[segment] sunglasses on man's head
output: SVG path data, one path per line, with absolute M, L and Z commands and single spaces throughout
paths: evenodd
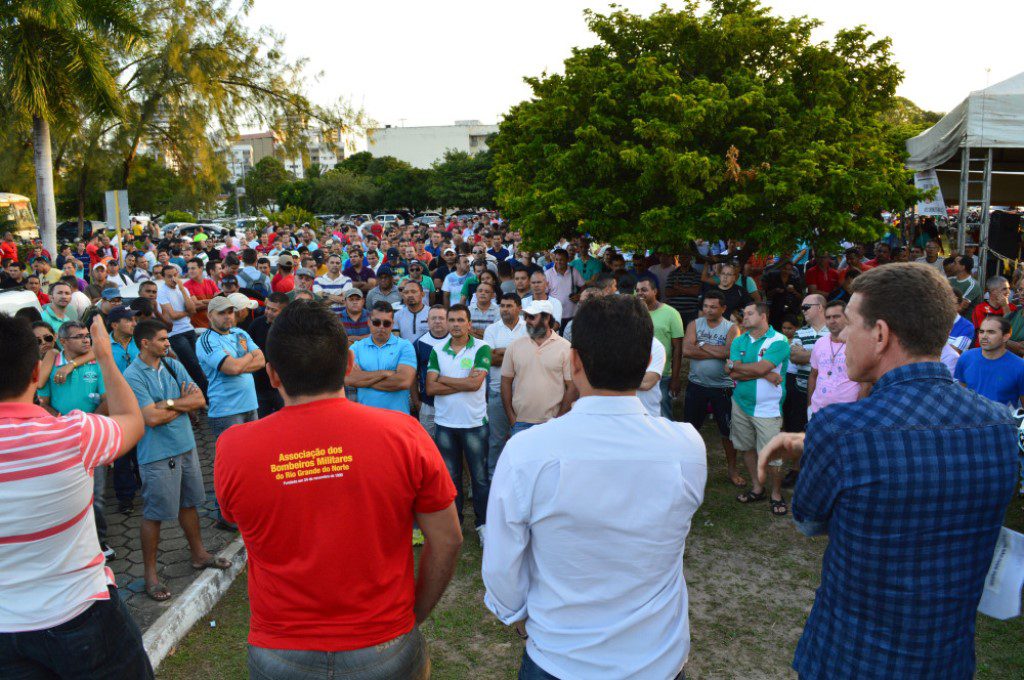
M 371 324 L 375 327 L 380 327 L 382 326 L 386 328 L 392 327 L 393 322 L 389 320 L 376 319 L 372 319 Z
M 53 343 L 55 339 L 53 335 L 45 335 L 37 339 L 38 344 L 49 343 Z

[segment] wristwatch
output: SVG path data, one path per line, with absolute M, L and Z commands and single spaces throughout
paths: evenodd
M 726 367 L 728 371 L 732 370 L 734 366 L 734 361 L 730 359 L 726 361 Z
M 703 348 L 706 343 L 706 341 L 700 341 L 697 346 Z
M 175 403 L 173 399 L 167 399 L 165 402 L 165 407 L 168 409 L 173 409 Z

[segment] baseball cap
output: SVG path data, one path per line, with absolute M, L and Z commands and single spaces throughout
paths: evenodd
M 258 302 L 249 298 L 244 294 L 235 292 L 228 295 L 227 297 L 235 307 L 237 309 L 254 309 L 258 306 Z
M 554 310 L 553 306 L 549 300 L 532 300 L 528 306 L 523 309 L 523 314 L 533 316 L 544 313 L 554 316 Z
M 232 301 L 227 296 L 219 295 L 210 299 L 207 306 L 207 311 L 213 313 L 221 312 L 228 309 L 236 309 L 236 308 Z
M 391 268 L 387 265 L 383 265 L 378 268 L 377 273 L 377 277 L 385 276 L 393 276 L 393 272 Z
M 456 254 L 456 251 L 452 248 L 446 248 L 443 252 L 443 254 L 447 254 L 449 253 Z
M 139 312 L 125 305 L 120 305 L 113 308 L 108 312 L 107 317 L 111 323 L 125 319 L 135 317 Z
M 362 298 L 364 293 L 359 289 L 355 287 L 352 287 L 344 291 L 344 294 L 346 298 L 354 296 Z
M 414 259 L 415 260 L 410 260 L 408 263 L 408 267 L 411 268 L 414 266 L 418 266 L 419 267 L 424 268 L 424 266 L 422 262 Z
M 289 254 L 285 253 L 280 255 L 277 262 L 278 266 L 285 266 L 290 267 L 294 265 L 293 257 Z
M 296 276 L 301 277 L 306 276 L 310 278 L 315 278 L 315 274 L 312 269 L 306 268 L 299 268 L 296 273 Z
M 234 275 L 227 275 L 221 278 L 221 287 L 228 285 L 238 285 L 238 278 Z
M 101 297 L 105 300 L 109 301 L 109 300 L 122 298 L 121 290 L 117 287 L 111 287 L 109 288 L 104 288 L 101 292 Z
M 394 247 L 390 247 L 386 252 L 387 259 L 398 258 L 400 257 L 398 249 Z

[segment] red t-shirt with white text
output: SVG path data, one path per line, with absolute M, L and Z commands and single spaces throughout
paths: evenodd
M 263 420 L 232 427 L 218 439 L 214 477 L 217 497 L 225 518 L 238 524 L 249 555 L 248 585 L 251 611 L 249 643 L 261 648 L 324 651 L 344 651 L 377 645 L 409 632 L 414 624 L 415 588 L 411 539 L 414 513 L 434 513 L 449 507 L 455 498 L 455 488 L 433 440 L 416 420 L 404 414 L 362 405 L 340 398 L 287 407 Z

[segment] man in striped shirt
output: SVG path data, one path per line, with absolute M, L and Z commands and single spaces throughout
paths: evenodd
M 0 677 L 87 677 L 124 679 L 153 678 L 153 672 L 142 645 L 141 634 L 115 589 L 112 571 L 106 568 L 97 537 L 92 505 L 94 468 L 109 464 L 132 448 L 143 434 L 143 419 L 133 394 L 114 362 L 108 334 L 99 316 L 91 327 L 93 350 L 105 379 L 109 417 L 75 411 L 57 417 L 32 404 L 40 368 L 36 338 L 27 322 L 0 314 L 0 342 L 6 357 L 0 364 L 0 505 L 4 510 L 0 515 Z
M 353 286 L 352 279 L 342 273 L 342 257 L 337 254 L 330 254 L 326 260 L 327 273 L 315 279 L 313 287 L 313 292 L 328 301 L 332 311 L 340 316 L 345 306 L 344 290 Z

